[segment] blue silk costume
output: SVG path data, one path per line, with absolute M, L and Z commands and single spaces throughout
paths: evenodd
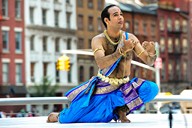
M 154 98 L 158 93 L 158 86 L 153 82 L 145 80 L 138 78 L 134 78 L 126 83 L 116 86 L 111 85 L 108 83 L 103 81 L 97 76 L 93 76 L 91 79 L 72 89 L 66 93 L 66 95 L 71 102 L 70 108 L 63 109 L 60 113 L 58 119 L 59 123 L 86 123 L 105 122 L 109 122 L 113 119 L 116 120 L 118 119 L 118 115 L 113 111 L 118 107 L 126 105 L 129 109 L 129 113 L 126 114 L 128 114 L 134 110 L 135 110 L 142 106 L 143 104 L 148 102 L 154 99 Z M 108 76 L 112 73 L 120 61 L 121 59 L 120 57 L 115 63 L 104 71 L 102 73 L 103 75 Z M 128 34 L 126 34 L 126 39 L 128 39 Z

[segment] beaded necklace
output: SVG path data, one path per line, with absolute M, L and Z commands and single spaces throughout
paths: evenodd
M 105 36 L 112 45 L 116 45 L 119 44 L 122 38 L 122 32 L 120 32 L 120 40 L 119 38 L 118 42 L 113 42 L 110 38 L 107 33 L 107 30 L 104 30 L 104 34 Z

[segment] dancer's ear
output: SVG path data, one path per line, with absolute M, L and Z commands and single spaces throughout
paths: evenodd
M 104 18 L 104 21 L 107 25 L 109 21 L 108 18 Z

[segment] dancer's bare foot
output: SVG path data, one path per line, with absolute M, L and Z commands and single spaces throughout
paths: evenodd
M 131 122 L 126 116 L 126 112 L 124 112 L 120 110 L 119 110 L 118 114 L 119 112 L 119 118 L 122 124 L 123 123 L 130 123 Z
M 53 112 L 49 114 L 47 120 L 48 123 L 58 122 L 58 117 L 59 113 Z

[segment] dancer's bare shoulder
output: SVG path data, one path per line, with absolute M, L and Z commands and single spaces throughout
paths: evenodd
M 94 37 L 93 38 L 91 43 L 92 47 L 92 49 L 100 48 L 103 49 L 103 45 L 105 42 L 105 37 L 103 33 L 102 33 L 100 34 L 99 34 Z
M 93 37 L 92 42 L 93 43 L 101 43 L 105 41 L 105 37 L 103 33 L 102 33 L 100 34 L 99 34 Z

